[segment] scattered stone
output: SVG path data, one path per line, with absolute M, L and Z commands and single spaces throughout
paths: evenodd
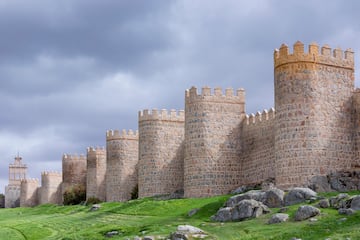
M 199 210 L 200 209 L 197 208 L 193 209 L 188 212 L 188 216 L 191 217 L 196 214 Z
M 309 188 L 310 188 L 316 192 L 329 192 L 331 191 L 331 187 L 329 183 L 328 178 L 327 176 L 313 176 L 310 181 Z
M 306 201 L 310 204 L 311 204 L 317 201 L 317 197 L 312 197 L 308 200 Z
M 175 232 L 170 235 L 170 240 L 188 240 L 188 237 L 185 233 Z
M 312 190 L 309 188 L 293 188 L 286 194 L 284 198 L 284 202 L 285 206 L 287 206 L 297 204 L 303 202 L 312 198 L 313 197 L 317 198 L 317 193 Z
M 155 237 L 151 236 L 144 236 L 143 240 L 155 240 Z
M 310 218 L 309 221 L 312 222 L 317 222 L 319 220 L 315 218 Z
M 289 216 L 290 215 L 282 213 L 278 213 L 276 214 L 275 214 L 269 219 L 268 224 L 274 224 L 278 223 L 285 222 L 288 220 Z
M 260 190 L 251 190 L 251 191 L 241 194 L 230 197 L 225 204 L 226 207 L 233 207 L 243 200 L 246 199 L 252 199 L 258 201 L 262 201 L 264 198 L 265 192 L 264 192 Z
M 346 215 L 351 215 L 355 213 L 355 212 L 356 211 L 351 208 L 339 208 L 338 211 L 339 214 Z
M 330 206 L 337 209 L 342 208 L 346 208 L 346 202 L 349 198 L 349 195 L 345 193 L 341 193 L 334 197 L 331 197 L 329 200 Z
M 280 190 L 282 189 L 273 188 L 265 192 L 262 202 L 267 206 L 271 208 L 279 207 L 283 206 L 284 200 L 284 191 Z
M 304 206 L 300 206 L 297 211 L 295 215 L 295 221 L 300 221 L 308 219 L 317 215 L 320 214 L 320 210 L 317 208 L 312 206 L 306 205 Z
M 186 240 L 190 238 L 190 236 L 193 237 L 200 238 L 204 238 L 208 236 L 202 229 L 188 225 L 180 225 L 177 227 L 177 231 L 171 234 L 170 237 L 171 240 Z
M 107 232 L 105 235 L 105 237 L 109 237 L 108 238 L 112 237 L 116 235 L 119 235 L 119 232 L 117 231 L 109 231 L 111 232 Z
M 320 199 L 318 206 L 321 208 L 329 208 L 330 206 L 329 200 L 327 199 L 322 199 L 321 201 Z
M 201 234 L 205 233 L 202 229 L 189 225 L 180 225 L 177 227 L 177 231 L 190 233 L 191 234 Z
M 350 208 L 354 210 L 360 210 L 360 195 L 358 195 L 354 196 L 351 200 L 351 204 Z
M 360 184 L 360 171 L 339 171 L 341 172 L 335 172 L 331 173 L 328 177 L 331 188 L 337 191 L 342 192 L 354 190 L 359 190 Z
M 93 204 L 91 208 L 90 207 L 90 211 L 96 211 L 100 209 L 101 207 L 101 205 L 99 204 Z

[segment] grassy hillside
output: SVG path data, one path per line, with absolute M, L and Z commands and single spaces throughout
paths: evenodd
M 335 209 L 322 209 L 322 214 L 317 217 L 318 221 L 314 222 L 305 221 L 301 222 L 290 221 L 282 224 L 268 225 L 267 222 L 271 215 L 269 214 L 253 220 L 231 223 L 218 223 L 212 222 L 208 219 L 221 207 L 228 196 L 220 196 L 210 198 L 161 201 L 150 199 L 137 200 L 124 203 L 103 203 L 98 211 L 91 212 L 88 206 L 64 206 L 44 205 L 32 208 L 0 209 L 0 239 L 105 239 L 104 234 L 113 230 L 118 230 L 121 234 L 110 239 L 125 239 L 129 237 L 148 235 L 157 236 L 167 236 L 174 231 L 179 224 L 189 224 L 201 228 L 210 234 L 210 239 L 273 239 L 279 240 L 284 239 L 288 240 L 294 237 L 305 239 L 360 239 L 360 212 L 350 216 L 339 215 Z M 199 212 L 191 217 L 186 216 L 189 210 L 199 208 Z M 292 216 L 299 205 L 290 207 L 288 213 Z M 276 213 L 278 209 L 272 209 L 272 213 Z M 351 194 L 359 194 L 358 191 Z

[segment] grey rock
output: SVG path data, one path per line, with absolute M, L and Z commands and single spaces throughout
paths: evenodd
M 312 190 L 309 188 L 293 188 L 286 194 L 284 198 L 284 202 L 285 206 L 287 206 L 297 204 L 303 202 L 312 198 L 313 197 L 317 197 L 317 193 Z
M 356 210 L 360 210 L 360 195 L 358 195 L 354 196 L 351 200 L 351 209 Z
M 233 207 L 243 200 L 246 199 L 252 199 L 258 201 L 262 201 L 264 198 L 265 192 L 260 190 L 251 190 L 251 191 L 241 194 L 230 197 L 226 203 L 225 204 L 226 207 Z
M 135 235 L 134 240 L 141 240 L 141 237 L 137 236 L 136 237 Z
M 202 229 L 189 225 L 180 225 L 177 227 L 177 231 L 179 232 L 183 232 L 193 234 L 201 234 L 205 233 Z
M 341 193 L 334 197 L 331 197 L 329 200 L 330 206 L 337 209 L 342 208 L 346 208 L 347 202 L 348 199 L 349 201 L 349 195 L 345 193 Z
M 109 237 L 108 238 L 112 237 L 116 235 L 119 235 L 119 232 L 117 231 L 109 231 L 111 232 L 107 232 L 105 235 L 105 237 Z
M 359 190 L 360 178 L 360 172 L 358 171 L 341 171 L 337 172 L 334 172 L 328 175 L 330 186 L 331 184 L 331 188 L 337 191 L 341 192 L 353 190 Z
M 144 235 L 143 240 L 155 240 L 155 237 L 151 236 L 145 236 Z
M 331 191 L 331 187 L 329 183 L 328 178 L 327 176 L 313 176 L 310 181 L 309 188 L 310 188 L 316 192 L 329 192 Z
M 317 208 L 312 206 L 306 205 L 304 206 L 300 206 L 295 214 L 295 221 L 300 221 L 308 219 L 317 215 L 320 214 L 320 210 Z
M 356 211 L 351 208 L 339 208 L 338 211 L 339 214 L 346 215 L 351 215 L 355 213 L 355 212 Z
M 288 220 L 289 216 L 290 215 L 282 213 L 279 213 L 275 214 L 269 219 L 268 224 L 274 224 L 284 222 Z
M 90 207 L 90 211 L 96 211 L 100 209 L 101 207 L 101 205 L 99 204 L 93 204 L 91 208 Z
M 309 221 L 312 222 L 317 222 L 319 220 L 315 218 L 310 218 Z
M 191 217 L 196 214 L 199 210 L 198 208 L 194 209 L 193 209 L 188 212 L 188 216 Z
M 236 190 L 231 191 L 231 194 L 240 194 L 245 192 L 249 190 L 250 189 L 246 186 L 241 186 L 235 189 Z
M 329 208 L 330 206 L 329 200 L 327 199 L 322 199 L 321 201 L 320 199 L 318 206 L 321 208 Z
M 292 240 L 302 240 L 302 239 L 294 237 L 292 238 L 290 239 Z
M 231 221 L 232 219 L 232 211 L 233 207 L 226 207 L 224 208 L 220 208 L 215 215 L 211 217 L 212 222 L 213 221 L 224 222 Z
M 283 206 L 284 202 L 284 191 L 280 190 L 282 189 L 273 188 L 265 192 L 262 202 L 267 206 L 271 208 L 279 207 Z
M 188 238 L 187 234 L 179 232 L 175 232 L 171 234 L 170 237 L 171 240 L 188 240 Z

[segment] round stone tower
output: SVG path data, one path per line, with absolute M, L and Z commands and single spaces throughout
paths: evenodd
M 184 172 L 184 185 L 185 197 L 202 197 L 225 194 L 237 187 L 241 184 L 240 164 L 240 135 L 241 123 L 245 116 L 245 93 L 243 89 L 239 89 L 235 95 L 233 89 L 226 89 L 224 95 L 221 88 L 215 88 L 212 95 L 210 87 L 204 87 L 201 94 L 199 96 L 196 88 L 193 87 L 185 92 L 185 149 Z
M 183 152 L 184 130 L 184 111 L 180 110 L 178 113 L 174 110 L 168 111 L 164 109 L 160 111 L 154 109 L 150 113 L 147 109 L 139 113 L 139 197 L 144 197 L 165 194 L 169 194 L 183 191 L 183 168 L 184 156 Z
M 106 165 L 106 202 L 119 201 L 126 201 L 131 199 L 131 193 L 136 189 L 137 183 L 138 145 L 138 132 L 129 131 L 123 130 L 121 134 L 118 130 L 111 131 L 107 131 L 106 140 L 106 147 L 107 151 L 106 158 L 107 158 Z
M 87 179 L 86 194 L 86 198 L 94 197 L 102 201 L 106 201 L 106 185 L 105 181 L 106 169 L 106 151 L 104 147 L 98 147 L 94 148 L 90 146 L 87 150 Z
M 63 179 L 62 188 L 62 193 L 74 186 L 81 186 L 85 188 L 86 188 L 86 180 L 87 160 L 85 156 L 83 155 L 72 155 L 64 154 L 62 160 L 62 170 L 63 174 L 62 175 Z
M 275 125 L 275 174 L 277 186 L 285 189 L 294 186 L 306 185 L 313 176 L 325 175 L 331 171 L 350 169 L 353 154 L 352 131 L 353 127 L 351 111 L 351 97 L 354 90 L 354 66 L 353 53 L 350 49 L 344 52 L 340 49 L 331 50 L 327 45 L 323 46 L 320 52 L 317 44 L 310 44 L 308 52 L 304 52 L 304 45 L 300 42 L 295 42 L 292 54 L 286 45 L 282 45 L 279 50 L 275 50 L 274 57 L 275 107 L 277 111 Z
M 39 204 L 44 204 L 48 203 L 55 204 L 61 204 L 62 202 L 61 188 L 62 178 L 62 173 L 61 173 L 54 171 L 45 171 L 41 173 L 41 185 L 39 197 Z

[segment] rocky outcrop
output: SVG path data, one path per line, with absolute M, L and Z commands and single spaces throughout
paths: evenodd
M 306 205 L 304 206 L 300 206 L 295 214 L 295 221 L 302 221 L 308 219 L 317 215 L 320 214 L 320 210 L 317 208 L 312 206 Z
M 284 202 L 285 206 L 293 205 L 296 204 L 304 202 L 307 200 L 310 200 L 317 197 L 317 193 L 312 190 L 309 188 L 293 188 L 286 194 L 284 198 Z

